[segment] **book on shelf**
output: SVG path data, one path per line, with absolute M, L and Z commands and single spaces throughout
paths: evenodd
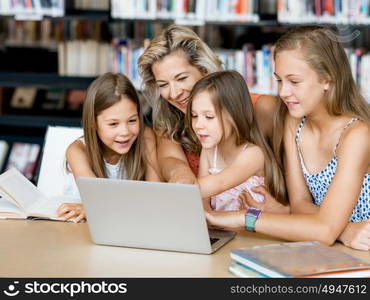
M 370 15 L 369 14 L 369 5 L 368 1 L 331 0 L 303 0 L 299 1 L 293 0 L 278 0 L 277 9 L 278 21 L 284 23 L 322 23 L 345 24 L 369 24 Z
M 20 87 L 16 88 L 10 102 L 10 106 L 13 108 L 22 108 L 29 109 L 33 107 L 35 100 L 37 92 L 37 88 L 27 87 Z
M 40 151 L 40 145 L 36 144 L 26 143 L 15 143 L 11 146 L 9 157 L 7 163 L 6 169 L 14 168 L 18 169 L 21 173 L 29 179 L 33 179 L 34 173 L 38 159 Z
M 267 277 L 364 277 L 370 277 L 370 263 L 343 252 L 332 247 L 326 246 L 318 242 L 284 242 L 286 243 L 272 244 L 235 249 L 230 251 L 230 255 L 234 262 L 236 262 L 241 266 L 245 266 L 246 270 L 251 269 Z M 244 273 L 239 270 L 239 274 Z
M 66 91 L 62 89 L 48 89 L 45 94 L 45 98 L 41 104 L 41 108 L 47 110 L 62 110 L 64 107 L 66 95 Z
M 0 219 L 37 219 L 62 220 L 56 216 L 56 211 L 59 206 L 64 203 L 78 203 L 81 201 L 76 198 L 63 196 L 49 197 L 46 196 L 21 173 L 16 168 L 11 168 L 0 175 Z
M 2 169 L 5 161 L 6 155 L 8 151 L 8 149 L 9 147 L 7 142 L 3 140 L 0 140 L 0 170 Z

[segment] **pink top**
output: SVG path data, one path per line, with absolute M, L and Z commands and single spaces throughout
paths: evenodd
M 252 176 L 244 182 L 239 185 L 221 193 L 217 195 L 211 197 L 211 206 L 213 210 L 239 210 L 241 207 L 239 200 L 239 196 L 244 190 L 248 190 L 248 191 L 255 201 L 261 202 L 265 199 L 262 195 L 252 192 L 251 188 L 264 184 L 264 177 L 258 176 Z M 217 157 L 217 147 L 215 147 L 213 159 L 213 163 L 212 168 L 208 169 L 209 174 L 217 174 L 223 170 L 216 167 Z M 247 144 L 243 149 L 244 151 L 247 147 Z

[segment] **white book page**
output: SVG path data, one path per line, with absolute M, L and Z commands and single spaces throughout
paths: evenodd
M 12 168 L 0 175 L 0 184 L 1 188 L 15 200 L 19 206 L 27 212 L 29 212 L 30 208 L 35 205 L 36 202 L 41 200 L 44 196 L 37 188 L 37 187 L 30 182 L 26 177 L 15 168 Z
M 11 199 L 0 189 L 0 213 L 13 213 L 20 214 L 24 215 L 24 213 L 20 208 L 15 205 Z
M 45 197 L 40 201 L 37 202 L 30 210 L 29 215 L 33 216 L 35 214 L 41 214 L 56 218 L 56 211 L 61 204 L 66 203 L 81 203 L 80 199 L 78 198 L 63 196 L 56 196 L 54 197 L 48 197 L 50 198 Z

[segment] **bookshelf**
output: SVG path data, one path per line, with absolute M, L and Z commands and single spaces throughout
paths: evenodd
M 96 1 L 76 0 L 55 1 L 64 11 L 57 14 L 45 13 L 38 17 L 32 16 L 32 8 L 23 7 L 24 12 L 16 13 L 4 4 L 12 1 L 2 0 L 0 4 L 0 44 L 4 43 L 4 47 L 0 49 L 0 63 L 2 67 L 0 74 L 0 139 L 8 141 L 10 145 L 17 141 L 41 144 L 48 125 L 72 126 L 80 126 L 81 107 L 65 107 L 59 110 L 41 109 L 40 103 L 44 98 L 37 96 L 34 103 L 40 105 L 28 111 L 24 109 L 12 109 L 8 104 L 11 98 L 11 92 L 23 87 L 32 87 L 38 90 L 83 91 L 99 74 L 109 71 L 126 73 L 139 89 L 140 81 L 135 67 L 138 56 L 142 53 L 145 39 L 151 38 L 169 24 L 174 23 L 191 26 L 207 44 L 211 46 L 224 62 L 226 68 L 236 69 L 243 74 L 252 92 L 272 94 L 276 93 L 276 83 L 272 78 L 271 45 L 280 35 L 293 26 L 319 23 L 328 26 L 346 25 L 349 30 L 360 32 L 361 36 L 347 46 L 362 50 L 349 52 L 354 72 L 363 64 L 364 69 L 369 70 L 369 55 L 364 49 L 370 49 L 370 0 L 360 0 L 361 6 L 353 6 L 354 0 L 320 0 L 316 1 L 276 0 L 225 0 L 221 1 L 207 0 L 171 0 L 167 1 L 151 0 L 103 0 Z M 364 93 L 370 100 L 369 75 L 357 78 L 358 84 L 364 86 Z M 88 54 L 90 49 L 95 49 L 95 54 Z M 45 3 L 40 0 L 33 0 L 34 3 Z M 34 13 L 40 15 L 40 9 Z M 91 64 L 99 58 L 97 64 Z M 246 57 L 253 59 L 247 62 Z
M 35 73 L 5 72 L 0 72 L 0 86 L 5 87 L 32 86 L 40 88 L 53 88 L 76 89 L 86 89 L 91 82 L 96 78 L 94 77 L 83 77 L 61 76 L 51 73 Z

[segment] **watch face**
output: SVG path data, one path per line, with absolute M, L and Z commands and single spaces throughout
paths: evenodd
M 248 215 L 258 217 L 260 213 L 260 210 L 251 208 L 247 211 L 249 212 L 247 213 Z

